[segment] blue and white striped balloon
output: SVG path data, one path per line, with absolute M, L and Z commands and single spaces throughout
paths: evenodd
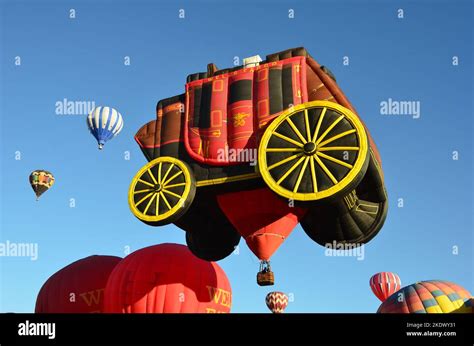
M 122 130 L 123 126 L 123 122 L 122 115 L 118 111 L 113 108 L 109 107 L 95 107 L 89 114 L 87 118 L 87 124 L 89 129 L 91 133 L 96 139 L 98 143 L 99 149 L 101 150 L 106 142 L 118 134 Z

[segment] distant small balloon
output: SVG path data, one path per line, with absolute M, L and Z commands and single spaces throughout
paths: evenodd
M 372 276 L 369 282 L 371 288 L 373 292 L 382 302 L 386 300 L 389 296 L 397 291 L 401 288 L 401 281 L 398 275 L 394 273 L 388 272 L 381 272 Z
M 51 188 L 54 183 L 55 179 L 53 175 L 49 172 L 45 170 L 35 170 L 30 174 L 29 179 L 30 184 L 36 195 L 36 200 L 38 200 L 41 195 L 45 192 Z
M 95 107 L 89 114 L 87 118 L 87 124 L 90 131 L 92 135 L 97 139 L 98 145 L 99 150 L 101 150 L 107 141 L 119 134 L 123 127 L 123 120 L 122 116 L 118 111 L 113 108 L 109 107 Z
M 271 292 L 269 293 L 268 293 L 265 300 L 266 302 L 267 307 L 271 310 L 272 313 L 283 313 L 286 308 L 288 304 L 288 297 L 285 293 L 281 292 Z

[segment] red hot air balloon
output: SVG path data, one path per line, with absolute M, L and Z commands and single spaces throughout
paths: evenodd
M 281 292 L 272 292 L 268 293 L 265 300 L 266 302 L 267 307 L 274 313 L 283 313 L 286 308 L 288 304 L 288 297 L 285 293 Z
M 230 221 L 238 231 L 245 239 L 248 246 L 251 250 L 261 261 L 261 271 L 258 273 L 257 280 L 259 284 L 264 286 L 273 284 L 273 274 L 269 265 L 270 258 L 278 248 L 290 234 L 305 214 L 306 210 L 301 208 L 289 205 L 288 202 L 280 198 L 267 188 L 234 192 L 217 196 L 218 203 Z
M 372 276 L 370 280 L 370 286 L 373 292 L 382 302 L 386 300 L 390 295 L 397 291 L 401 288 L 401 281 L 398 275 L 394 273 L 388 272 L 381 272 Z
M 117 264 L 121 261 L 121 257 L 109 256 L 102 256 L 94 255 L 77 261 L 65 267 L 54 274 L 45 282 L 40 291 L 37 298 L 35 310 L 36 313 L 95 313 L 102 312 L 103 308 L 103 294 L 107 281 L 109 275 Z
M 135 251 L 123 259 L 110 276 L 105 290 L 104 311 L 115 313 L 230 313 L 232 296 L 230 284 L 223 270 L 215 263 L 202 260 L 194 256 L 186 246 L 168 243 L 148 247 Z

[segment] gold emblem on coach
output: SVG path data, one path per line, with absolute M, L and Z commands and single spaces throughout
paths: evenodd
M 250 116 L 248 113 L 240 112 L 242 113 L 238 113 L 233 116 L 233 123 L 234 127 L 240 127 L 245 125 L 245 118 L 249 117 Z

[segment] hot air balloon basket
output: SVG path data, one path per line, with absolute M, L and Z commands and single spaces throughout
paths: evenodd
M 263 286 L 269 286 L 274 285 L 274 273 L 271 271 L 268 271 L 264 272 L 259 272 L 257 275 L 257 281 L 258 285 Z

